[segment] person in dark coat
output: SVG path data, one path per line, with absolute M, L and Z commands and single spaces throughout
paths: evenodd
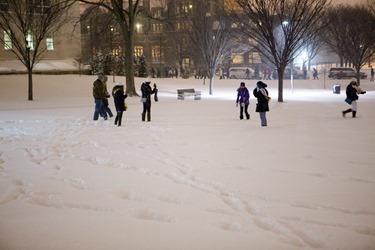
M 356 117 L 357 109 L 357 100 L 359 99 L 358 94 L 365 94 L 366 92 L 367 91 L 363 91 L 357 84 L 357 80 L 354 78 L 353 77 L 348 85 L 347 84 L 346 91 L 346 96 L 349 101 L 350 99 L 350 102 L 351 108 L 348 109 L 344 111 L 342 111 L 342 116 L 345 117 L 346 113 L 348 113 L 352 112 L 352 117 L 354 118 Z
M 112 95 L 114 99 L 114 103 L 117 114 L 115 118 L 114 124 L 116 125 L 121 126 L 122 121 L 123 111 L 126 111 L 125 99 L 127 98 L 127 94 L 124 93 L 124 85 L 118 83 L 113 87 L 112 91 Z
M 110 95 L 108 92 L 107 87 L 107 83 L 108 77 L 106 76 L 104 76 L 103 81 L 104 88 L 106 97 L 103 100 L 103 108 L 109 117 L 113 117 L 113 114 L 109 106 L 108 97 L 109 99 Z
M 266 88 L 267 86 L 266 84 L 261 81 L 258 81 L 256 85 L 256 87 L 253 91 L 253 95 L 257 98 L 256 112 L 258 112 L 260 116 L 261 124 L 262 127 L 266 127 L 267 125 L 266 112 L 270 111 L 269 110 L 269 105 L 270 97 L 268 96 L 268 92 Z
M 93 118 L 94 121 L 98 120 L 99 116 L 99 115 L 103 117 L 104 120 L 107 120 L 107 113 L 104 109 L 103 101 L 106 97 L 105 91 L 105 87 L 103 83 L 104 81 L 104 75 L 98 75 L 98 76 L 97 80 L 94 81 L 93 86 L 93 95 L 95 104 L 95 108 Z
M 244 82 L 242 82 L 241 81 L 240 86 L 237 90 L 237 94 L 236 105 L 237 107 L 240 103 L 240 118 L 241 120 L 244 118 L 243 114 L 245 111 L 246 118 L 250 120 L 250 116 L 248 112 L 249 101 L 250 97 L 248 89 L 246 87 Z
M 152 82 L 148 79 L 145 79 L 147 80 L 143 82 L 141 86 L 142 97 L 141 100 L 143 103 L 142 121 L 145 121 L 146 115 L 147 113 L 147 121 L 151 121 L 151 95 L 157 92 L 157 87 L 155 83 L 153 90 L 150 85 L 151 83 Z

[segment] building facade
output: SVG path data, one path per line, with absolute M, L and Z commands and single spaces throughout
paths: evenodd
M 40 63 L 47 63 L 53 61 L 63 61 L 70 62 L 71 69 L 78 68 L 81 57 L 81 45 L 79 16 L 80 18 L 79 4 L 75 3 L 68 9 L 67 18 L 63 25 L 55 32 L 44 37 L 39 45 L 46 49 L 40 57 Z M 0 67 L 9 68 L 12 70 L 22 70 L 22 64 L 11 50 L 16 46 L 14 41 L 10 37 L 8 31 L 0 28 L 0 40 L 3 42 L 0 47 Z M 33 6 L 35 12 L 44 13 L 53 2 L 50 0 L 40 0 L 36 6 L 35 2 Z M 31 31 L 26 35 L 26 40 L 30 49 L 33 50 L 35 45 L 35 40 L 37 39 Z M 7 5 L 6 1 L 0 1 L 0 11 L 8 11 Z M 56 66 L 55 70 L 59 70 L 58 66 Z

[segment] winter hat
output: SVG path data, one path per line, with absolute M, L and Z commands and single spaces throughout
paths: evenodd
M 116 82 L 115 85 L 118 86 L 123 86 L 122 82 Z
M 351 78 L 350 82 L 353 83 L 351 82 L 355 82 L 356 84 L 357 80 L 356 78 Z
M 245 82 L 242 82 L 241 81 L 240 86 L 245 86 Z
M 144 82 L 148 84 L 152 83 L 151 82 L 150 78 L 146 78 L 146 80 Z
M 263 88 L 267 87 L 267 85 L 261 81 L 258 81 L 256 85 L 258 88 Z
M 101 74 L 97 76 L 98 80 L 102 81 L 103 80 L 105 76 Z

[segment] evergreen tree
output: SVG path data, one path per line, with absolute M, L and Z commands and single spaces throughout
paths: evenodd
M 138 72 L 138 76 L 141 77 L 146 77 L 148 76 L 147 71 L 147 66 L 146 61 L 144 56 L 142 55 L 139 59 Z

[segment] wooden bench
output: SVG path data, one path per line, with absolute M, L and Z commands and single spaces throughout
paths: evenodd
M 178 89 L 177 92 L 177 98 L 180 100 L 184 100 L 185 98 L 185 96 L 194 96 L 194 100 L 201 100 L 201 91 L 197 91 L 193 89 Z

